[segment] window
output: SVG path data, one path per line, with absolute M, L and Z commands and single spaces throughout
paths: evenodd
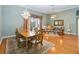
M 76 11 L 76 16 L 79 16 L 79 10 Z
M 36 28 L 41 28 L 42 25 L 41 20 L 42 19 L 41 16 L 33 15 L 31 15 L 30 20 L 30 29 L 31 31 L 35 29 Z

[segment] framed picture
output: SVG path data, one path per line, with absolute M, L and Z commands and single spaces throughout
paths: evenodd
M 54 20 L 54 26 L 63 26 L 64 24 L 64 20 Z
M 63 26 L 64 25 L 64 21 L 63 20 L 59 20 L 59 26 Z
M 58 20 L 55 20 L 54 23 L 55 26 L 58 26 Z

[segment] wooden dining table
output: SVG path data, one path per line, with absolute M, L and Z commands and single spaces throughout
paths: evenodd
M 21 38 L 22 38 L 22 40 L 26 41 L 27 48 L 31 47 L 31 43 L 33 40 L 37 40 L 38 39 L 38 35 L 39 36 L 43 34 L 39 33 L 38 34 L 34 31 L 30 31 L 18 30 L 19 31 L 15 31 L 19 33 L 15 35 L 20 38 L 18 40 Z M 41 38 L 39 38 L 39 39 L 40 39 Z
M 28 31 L 30 32 L 24 31 L 20 31 L 19 29 L 18 33 L 20 37 L 20 38 L 24 38 L 22 39 L 26 41 L 26 46 L 27 44 L 29 49 L 30 45 L 29 44 L 31 43 L 29 43 L 33 38 L 33 37 L 37 36 L 36 35 L 34 31 Z
M 18 31 L 18 32 L 20 35 L 21 37 L 22 35 L 23 39 L 24 37 L 27 42 L 27 38 L 30 38 L 37 35 L 35 33 L 34 31 Z
M 18 32 L 25 37 L 34 36 L 36 34 L 32 31 L 27 32 L 25 31 L 20 31 L 22 32 Z

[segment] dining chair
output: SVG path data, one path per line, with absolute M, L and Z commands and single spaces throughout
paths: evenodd
M 31 37 L 31 41 L 30 42 L 31 46 L 39 47 L 38 46 L 39 43 L 42 49 L 43 43 L 43 31 L 42 33 L 40 29 L 37 34 L 35 36 Z
M 34 30 L 35 34 L 38 34 L 38 29 L 37 26 Z
M 16 40 L 18 48 L 24 48 L 26 46 L 26 42 L 19 33 L 17 28 L 15 33 L 16 35 Z

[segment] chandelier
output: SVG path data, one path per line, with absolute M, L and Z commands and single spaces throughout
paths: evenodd
M 24 12 L 23 10 L 23 14 L 20 15 L 24 17 L 23 18 L 27 19 L 31 16 L 29 11 L 28 11 L 26 8 Z
M 57 17 L 56 15 L 51 15 L 52 20 L 53 19 Z

